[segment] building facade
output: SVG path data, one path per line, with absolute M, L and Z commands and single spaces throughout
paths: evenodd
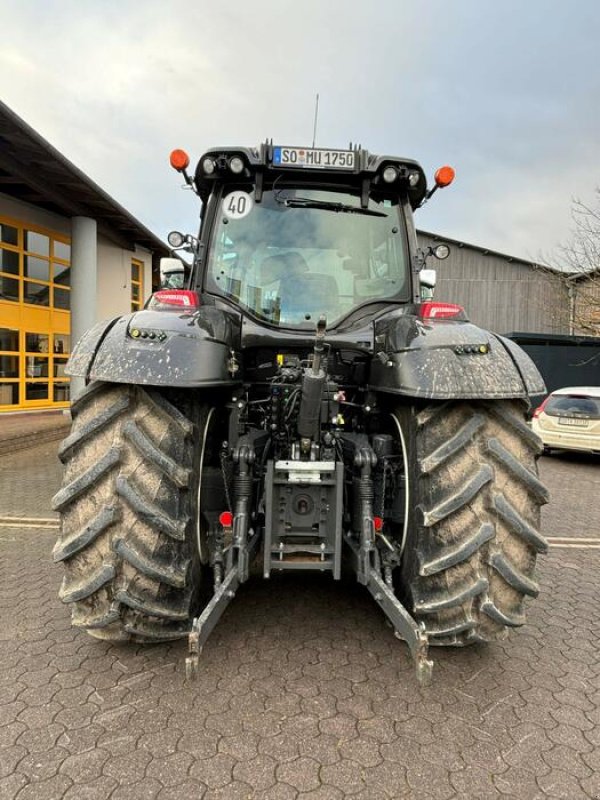
M 73 343 L 92 322 L 141 308 L 151 291 L 160 256 L 168 253 L 167 247 L 7 108 L 0 103 L 0 412 L 69 407 L 71 383 L 64 371 Z
M 569 314 L 570 300 L 564 278 L 546 267 L 541 268 L 535 263 L 424 231 L 418 231 L 419 246 L 424 250 L 443 241 L 450 245 L 450 255 L 444 262 L 431 258 L 428 265 L 437 271 L 436 300 L 461 304 L 472 322 L 484 328 L 503 334 L 515 331 L 550 334 L 569 334 Z

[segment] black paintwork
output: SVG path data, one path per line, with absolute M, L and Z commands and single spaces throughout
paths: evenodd
M 369 386 L 373 390 L 427 399 L 484 398 L 494 399 L 526 397 L 540 392 L 543 382 L 537 370 L 527 355 L 510 341 L 486 331 L 467 321 L 439 320 L 422 320 L 414 314 L 390 314 L 375 322 L 375 337 L 377 353 L 371 364 Z M 484 346 L 488 352 L 479 353 L 479 346 Z
M 195 312 L 159 311 L 145 310 L 97 325 L 86 333 L 78 343 L 68 365 L 68 374 L 81 376 L 91 380 L 161 386 L 186 387 L 234 385 L 238 381 L 231 370 L 231 353 L 239 348 L 240 332 L 239 315 L 207 305 Z M 141 338 L 142 333 L 152 333 L 154 338 Z M 134 338 L 131 331 L 140 331 L 140 337 Z

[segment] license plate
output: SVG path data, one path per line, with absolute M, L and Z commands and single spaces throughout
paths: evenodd
M 587 427 L 589 421 L 585 419 L 573 418 L 562 417 L 558 419 L 559 424 L 571 426 L 582 427 Z
M 290 167 L 320 169 L 330 169 L 353 170 L 355 166 L 355 151 L 286 147 L 278 146 L 273 149 L 273 165 L 280 167 Z

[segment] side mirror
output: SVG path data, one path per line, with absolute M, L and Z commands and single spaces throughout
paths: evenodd
M 419 279 L 421 287 L 426 287 L 431 289 L 435 288 L 437 280 L 437 274 L 435 269 L 422 269 L 419 273 Z
M 423 269 L 419 272 L 420 294 L 422 300 L 431 300 L 433 297 L 437 279 L 436 269 Z
M 183 264 L 178 258 L 169 258 L 165 257 L 160 259 L 160 283 L 161 287 L 176 288 L 182 288 L 185 282 L 185 269 Z

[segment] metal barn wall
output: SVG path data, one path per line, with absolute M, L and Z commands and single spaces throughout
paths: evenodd
M 424 232 L 418 231 L 419 244 L 423 248 L 445 241 L 449 243 L 451 250 L 450 256 L 443 262 L 431 257 L 427 265 L 437 270 L 436 300 L 461 304 L 474 323 L 498 333 L 514 331 L 562 334 L 569 334 L 569 300 L 563 287 L 549 275 L 534 268 L 531 263 Z

